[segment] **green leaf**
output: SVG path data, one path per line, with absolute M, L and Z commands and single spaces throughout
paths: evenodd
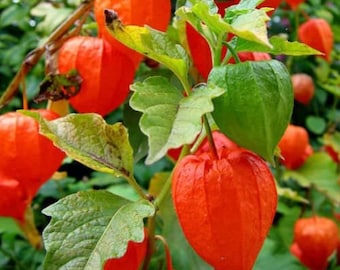
M 148 136 L 149 148 L 149 153 L 145 163 L 150 164 L 162 158 L 170 148 L 177 148 L 183 145 L 192 143 L 201 130 L 202 124 L 201 119 L 202 115 L 213 110 L 213 106 L 211 99 L 223 94 L 223 89 L 212 86 L 205 86 L 195 89 L 189 97 L 183 97 L 183 94 L 163 77 L 150 77 L 143 82 L 136 82 L 131 86 L 131 90 L 135 91 L 130 100 L 131 108 L 144 113 L 140 120 L 140 125 L 142 132 Z
M 320 191 L 322 192 L 332 200 L 336 203 L 340 204 L 340 187 L 338 181 L 340 175 L 337 171 L 337 165 L 332 160 L 330 156 L 326 153 L 322 152 L 318 152 L 310 156 L 302 166 L 297 170 L 293 171 L 287 170 L 284 174 L 284 179 L 287 180 L 291 178 L 297 181 L 300 185 L 304 187 L 309 187 L 312 183 Z
M 338 180 L 340 176 L 339 172 L 337 172 L 337 166 L 328 154 L 323 152 L 318 152 L 309 157 L 302 167 L 298 169 L 298 173 L 302 175 L 310 181 L 310 182 L 316 186 L 318 190 L 324 193 L 334 201 L 338 204 L 340 203 L 340 185 L 338 184 Z
M 296 171 L 292 170 L 286 170 L 283 175 L 283 179 L 281 180 L 288 181 L 291 179 L 294 179 L 300 186 L 306 188 L 310 187 L 311 184 L 310 180 L 303 175 Z
M 238 52 L 246 51 L 249 52 L 265 52 L 276 55 L 282 54 L 295 56 L 312 55 L 322 55 L 322 53 L 308 46 L 303 43 L 297 42 L 298 41 L 291 42 L 282 37 L 278 36 L 274 36 L 269 39 L 269 41 L 272 46 L 271 48 L 267 46 L 251 41 L 241 38 L 237 39 L 235 50 Z
M 242 14 L 236 17 L 230 24 L 223 20 L 220 15 L 211 13 L 208 5 L 202 1 L 192 6 L 191 9 L 187 7 L 183 7 L 176 11 L 176 15 L 186 20 L 199 32 L 203 22 L 206 27 L 218 37 L 227 33 L 231 33 L 247 40 L 256 42 L 268 47 L 272 47 L 268 40 L 266 23 L 269 19 L 269 18 L 264 9 L 256 9 L 245 14 Z M 210 46 L 212 41 L 207 35 L 206 35 L 207 40 L 210 41 Z
M 267 28 L 266 23 L 270 18 L 266 13 L 265 9 L 256 9 L 249 13 L 240 15 L 235 19 L 233 20 L 232 24 L 231 24 L 234 30 L 232 33 L 241 37 L 248 40 L 257 42 L 266 46 L 270 48 L 272 47 L 268 40 Z
M 254 268 L 254 270 L 269 269 L 288 269 L 301 270 L 305 269 L 298 260 L 298 259 L 289 252 L 289 249 L 293 241 L 294 224 L 299 217 L 301 213 L 301 208 L 292 205 L 288 206 L 281 201 L 279 201 L 278 208 L 279 215 L 276 221 L 273 225 L 256 261 Z
M 0 217 L 0 234 L 7 233 L 15 234 L 19 234 L 23 235 L 23 233 L 18 225 L 18 224 L 13 218 L 5 217 Z
M 238 144 L 255 152 L 273 164 L 273 155 L 276 147 L 286 128 L 290 121 L 293 107 L 293 93 L 290 76 L 284 65 L 280 62 L 275 60 L 254 62 L 250 61 L 233 65 L 228 65 L 214 68 L 211 72 L 208 79 L 208 83 L 212 82 L 225 90 L 225 94 L 213 100 L 215 108 L 212 114 L 216 123 L 223 133 Z
M 113 11 L 107 11 L 110 15 L 106 12 L 107 28 L 113 37 L 128 47 L 152 59 L 157 61 L 167 67 L 176 74 L 177 77 L 182 81 L 187 81 L 187 76 L 189 69 L 189 58 L 184 49 L 181 45 L 177 44 L 166 35 L 168 34 L 156 30 L 146 26 L 144 27 L 132 25 L 127 25 L 125 26 L 120 23 L 116 17 L 112 20 L 109 16 L 116 16 Z
M 9 25 L 13 24 L 16 20 L 20 20 L 22 18 L 26 16 L 26 10 L 18 8 L 18 6 L 17 5 L 13 5 L 4 10 L 2 10 L 2 12 L 0 16 L 0 27 L 3 28 L 4 28 Z
M 304 266 L 299 263 L 298 259 L 293 256 L 288 250 L 284 250 L 284 252 L 274 252 L 272 251 L 278 248 L 276 243 L 272 240 L 267 238 L 265 241 L 263 246 L 254 266 L 253 270 L 261 270 L 265 269 L 270 270 L 278 269 L 301 270 L 307 270 Z
M 337 131 L 333 133 L 325 133 L 322 138 L 322 141 L 324 145 L 328 145 L 332 147 L 334 150 L 336 152 L 340 154 L 340 132 L 338 131 Z
M 191 5 L 197 5 L 195 4 L 203 2 L 204 4 L 204 5 L 208 6 L 210 13 L 215 14 L 219 13 L 218 12 L 218 8 L 214 0 L 189 0 L 189 1 Z
M 328 92 L 338 97 L 340 97 L 340 86 L 336 85 L 329 84 L 325 83 L 320 83 L 321 87 L 327 91 Z
M 129 135 L 129 140 L 134 152 L 134 161 L 137 162 L 141 159 L 145 157 L 147 155 L 148 151 L 147 137 L 142 133 L 139 127 L 139 121 L 142 114 L 141 113 L 134 110 L 128 105 L 130 104 L 126 104 L 124 105 L 123 114 L 123 123 L 126 127 L 128 131 Z
M 306 119 L 306 125 L 308 129 L 312 132 L 316 134 L 323 134 L 324 130 L 325 131 L 327 124 L 324 118 L 316 116 L 308 116 Z
M 39 121 L 40 127 L 40 133 L 52 140 L 54 144 L 63 150 L 70 157 L 95 170 L 113 174 L 117 176 L 130 176 L 133 172 L 133 155 L 131 147 L 129 143 L 127 130 L 120 122 L 113 125 L 106 124 L 104 119 L 100 115 L 91 113 L 87 114 L 70 114 L 64 117 L 52 121 L 48 121 L 41 117 L 37 112 L 31 111 L 21 111 L 27 115 L 33 117 Z
M 278 195 L 285 198 L 296 202 L 308 203 L 310 202 L 301 196 L 295 191 L 289 188 L 287 188 L 277 187 Z
M 57 7 L 51 3 L 40 3 L 34 7 L 31 11 L 31 15 L 39 17 L 44 17 L 42 21 L 38 23 L 37 30 L 44 33 L 50 33 L 58 26 L 72 13 L 73 9 L 59 6 Z
M 279 214 L 277 220 L 270 231 L 269 238 L 275 239 L 278 245 L 277 248 L 279 252 L 288 251 L 293 241 L 294 235 L 293 237 L 294 224 L 299 217 L 301 213 L 301 207 L 292 204 L 288 204 L 282 200 L 279 200 L 277 209 Z
M 227 8 L 226 11 L 224 18 L 224 20 L 228 22 L 232 22 L 237 16 L 241 15 L 246 14 L 254 10 L 258 4 L 259 1 L 257 0 L 246 0 L 248 1 L 241 0 L 237 5 L 233 5 Z
M 138 242 L 142 242 L 144 237 L 143 226 L 143 219 L 154 214 L 154 206 L 149 202 L 145 200 L 141 200 L 137 202 L 131 202 L 123 198 L 106 191 L 85 191 L 67 196 L 43 210 L 44 214 L 52 217 L 50 222 L 43 232 L 43 238 L 47 252 L 44 264 L 44 269 L 52 270 L 57 269 L 87 270 L 102 269 L 104 263 L 107 259 L 121 257 L 126 252 L 128 241 Z

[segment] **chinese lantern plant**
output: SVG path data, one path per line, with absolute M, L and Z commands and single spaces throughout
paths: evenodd
M 94 0 L 94 8 L 95 18 L 98 25 L 99 35 L 115 46 L 118 46 L 124 53 L 130 57 L 135 65 L 138 66 L 142 58 L 142 55 L 137 53 L 129 48 L 124 46 L 112 37 L 106 28 L 104 12 L 105 9 L 111 9 L 116 11 L 121 21 L 125 24 L 130 24 L 143 26 L 146 25 L 162 31 L 166 30 L 170 21 L 171 11 L 171 1 L 167 0 L 148 0 L 141 3 L 140 1 L 132 0 L 121 1 L 107 0 Z
M 209 153 L 187 156 L 178 163 L 173 174 L 172 196 L 179 221 L 186 237 L 191 245 L 199 255 L 216 269 L 252 269 L 253 265 L 271 226 L 276 209 L 277 197 L 275 182 L 269 169 L 262 159 L 249 151 L 241 149 L 225 149 L 221 148 L 218 152 L 218 158 Z
M 320 56 L 330 62 L 331 58 L 331 54 L 333 47 L 334 39 L 332 30 L 329 24 L 326 20 L 319 18 L 311 18 L 299 26 L 298 31 L 298 37 L 300 41 L 319 51 L 324 54 Z
M 35 233 L 33 218 L 30 209 L 30 204 L 41 186 L 46 182 L 59 167 L 65 155 L 61 150 L 54 146 L 52 142 L 40 134 L 38 122 L 32 118 L 24 115 L 18 112 L 10 112 L 0 116 L 0 150 L 2 154 L 0 161 L 0 190 L 2 195 L 0 199 L 0 216 L 5 216 L 15 218 L 31 243 L 36 247 L 40 246 L 39 236 Z M 48 110 L 41 109 L 36 111 L 44 118 L 50 120 L 55 119 L 59 116 L 53 112 Z
M 213 66 L 213 61 L 209 45 L 207 41 L 199 32 L 195 30 L 193 26 L 187 23 L 185 28 L 186 30 L 186 38 L 192 60 L 194 65 L 197 69 L 203 79 L 207 80 L 209 73 Z M 264 60 L 268 60 L 272 58 L 269 55 L 264 53 L 250 52 L 244 52 L 239 55 L 241 61 L 253 60 L 255 61 Z M 237 0 L 230 1 L 226 0 L 227 1 L 215 1 L 215 3 L 218 8 L 218 12 L 223 18 L 225 14 L 225 9 L 233 5 L 236 5 L 241 1 Z M 279 5 L 281 1 L 279 0 L 266 0 L 259 5 L 259 8 L 265 7 L 269 7 L 275 10 Z M 225 47 L 221 56 L 224 57 L 226 52 Z M 228 42 L 232 37 L 232 35 L 228 35 Z M 268 14 L 272 15 L 273 11 Z
M 298 54 L 307 55 L 315 52 L 299 43 L 293 44 L 279 39 L 272 46 L 267 36 L 267 22 L 269 18 L 264 10 L 255 9 L 257 1 L 251 0 L 234 7 L 233 15 L 226 20 L 222 20 L 212 2 L 210 7 L 205 1 L 196 1 L 191 7 L 183 6 L 177 10 L 176 16 L 195 27 L 205 25 L 207 29 L 200 34 L 211 37 L 219 43 L 211 51 L 217 59 L 206 83 L 190 82 L 189 75 L 191 60 L 186 51 L 172 34 L 159 31 L 148 26 L 126 25 L 115 11 L 104 9 L 107 31 L 118 41 L 168 68 L 176 78 L 176 82 L 159 73 L 138 80 L 129 86 L 133 93 L 129 100 L 130 108 L 141 113 L 138 129 L 148 138 L 148 154 L 144 161 L 148 165 L 160 160 L 167 154 L 169 149 L 183 147 L 182 155 L 195 140 L 204 127 L 210 139 L 216 140 L 210 130 L 213 126 L 233 141 L 219 144 L 216 137 L 217 152 L 208 148 L 205 141 L 200 152 L 185 157 L 176 164 L 173 176 L 168 178 L 160 188 L 159 194 L 154 198 L 148 195 L 135 179 L 134 153 L 130 144 L 129 133 L 133 128 L 127 128 L 121 123 L 107 124 L 101 116 L 91 113 L 71 114 L 59 119 L 47 121 L 35 114 L 28 114 L 39 120 L 41 133 L 48 137 L 70 157 L 97 171 L 112 174 L 114 179 L 126 180 L 136 194 L 137 199 L 133 201 L 103 190 L 90 190 L 68 195 L 42 211 L 52 219 L 43 234 L 47 254 L 44 263 L 44 269 L 57 268 L 102 269 L 108 259 L 110 264 L 122 258 L 131 242 L 142 242 L 144 225 L 148 224 L 149 241 L 144 269 L 148 269 L 148 262 L 155 247 L 153 243 L 155 231 L 163 231 L 158 221 L 158 215 L 172 191 L 177 214 L 186 237 L 193 248 L 210 264 L 218 269 L 251 269 L 269 230 L 276 210 L 277 196 L 275 182 L 265 160 L 272 162 L 275 149 L 290 120 L 293 103 L 293 93 L 289 74 L 282 64 L 274 60 L 238 62 L 235 56 L 235 64 L 221 62 L 219 57 L 224 45 L 226 32 L 232 33 L 238 45 L 230 42 L 228 50 L 235 55 L 244 51 L 252 53 L 254 48 L 264 53 L 282 54 L 295 52 L 295 48 L 299 49 Z M 93 70 L 92 77 L 101 74 L 94 63 L 88 61 L 92 53 L 98 53 L 105 45 L 97 45 L 96 49 L 88 53 L 82 63 L 90 62 L 86 70 Z M 86 49 L 83 43 L 70 48 L 66 58 L 76 64 L 74 50 L 83 53 Z M 87 106 L 102 102 L 101 98 L 94 97 L 86 101 Z M 71 66 L 77 69 L 85 84 L 86 78 L 81 66 Z M 113 72 L 110 78 L 112 84 L 116 82 Z M 182 35 L 183 28 L 173 29 Z M 246 25 L 242 24 L 244 18 L 248 19 Z M 102 76 L 97 82 L 106 81 Z M 128 64 L 124 62 L 122 73 Z
M 208 82 L 214 83 L 226 90 L 224 94 L 214 100 L 215 109 L 212 113 L 213 118 L 223 133 L 242 147 L 247 148 L 255 152 L 271 162 L 276 147 L 288 124 L 292 112 L 293 100 L 293 93 L 290 81 L 290 76 L 283 64 L 275 60 L 267 61 L 249 61 L 236 64 L 217 67 L 213 69 L 209 76 Z M 244 132 L 245 127 L 250 133 Z M 239 80 L 235 80 L 236 76 Z
M 104 116 L 116 109 L 124 102 L 128 95 L 129 91 L 129 86 L 132 82 L 134 77 L 135 71 L 134 65 L 126 54 L 121 51 L 118 47 L 113 46 L 103 39 L 94 37 L 84 36 L 77 36 L 71 38 L 64 43 L 59 52 L 58 57 L 58 69 L 61 74 L 66 74 L 72 70 L 76 69 L 81 77 L 82 81 L 79 92 L 68 100 L 75 110 L 82 113 L 87 112 L 93 112 Z
M 339 238 L 339 233 L 338 228 L 335 222 L 329 218 L 316 216 L 305 218 L 301 218 L 297 220 L 294 226 L 294 241 L 290 249 L 292 254 L 298 258 L 302 264 L 308 267 L 308 269 L 315 270 L 322 270 L 327 269 L 328 263 L 328 259 L 337 249 Z
M 12 198 L 2 197 L 1 200 L 0 215 L 5 216 L 9 216 L 19 220 L 23 220 L 25 210 L 30 203 L 40 187 L 46 182 L 59 167 L 65 155 L 61 150 L 54 146 L 52 142 L 43 136 L 39 134 L 39 126 L 37 121 L 18 112 L 10 112 L 0 116 L 0 131 L 1 143 L 0 148 L 2 155 L 0 162 L 0 184 L 4 190 L 3 191 L 7 190 L 13 194 Z M 51 111 L 42 109 L 37 111 L 45 118 L 49 120 L 55 119 L 59 116 Z
M 315 88 L 314 83 L 312 77 L 307 74 L 301 73 L 296 73 L 298 74 L 294 74 L 291 76 L 294 94 L 294 99 L 299 102 L 305 105 L 306 105 L 310 102 L 313 97 L 315 92 Z
M 307 158 L 313 153 L 313 149 L 309 142 L 309 137 L 308 133 L 306 129 L 302 127 L 290 124 L 287 128 L 280 141 L 278 145 L 280 149 L 281 153 L 281 163 L 287 168 L 293 170 L 298 168 L 303 165 Z

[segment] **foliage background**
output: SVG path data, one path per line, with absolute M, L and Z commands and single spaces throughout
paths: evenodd
M 331 128 L 340 130 L 339 92 L 335 93 L 327 88 L 330 78 L 339 78 L 340 62 L 340 6 L 336 1 L 318 0 L 309 0 L 300 7 L 306 15 L 325 18 L 331 24 L 335 39 L 333 59 L 331 65 L 316 57 L 296 57 L 288 59 L 280 58 L 288 64 L 291 74 L 301 72 L 312 75 L 316 84 L 316 96 L 307 107 L 296 102 L 294 109 L 292 123 L 308 128 L 313 147 L 319 150 L 322 146 L 322 136 Z M 40 45 L 60 22 L 64 20 L 81 1 L 77 0 L 52 1 L 14 0 L 1 0 L 0 5 L 0 96 L 7 87 L 28 52 Z M 296 191 L 293 200 L 283 196 L 280 199 L 277 216 L 274 225 L 257 261 L 255 269 L 304 269 L 289 252 L 289 247 L 292 242 L 292 230 L 294 222 L 302 213 L 311 212 L 310 207 L 300 202 L 299 198 L 307 196 L 314 199 L 314 211 L 326 216 L 333 216 L 334 210 L 328 194 L 313 190 L 310 194 L 301 184 L 307 175 L 313 178 L 317 172 L 307 168 L 294 182 L 289 175 L 282 177 L 281 184 Z M 39 231 L 43 231 L 49 219 L 41 213 L 42 209 L 61 198 L 80 190 L 93 189 L 106 189 L 132 199 L 136 196 L 125 182 L 115 179 L 111 176 L 93 171 L 70 159 L 66 159 L 60 170 L 60 174 L 45 184 L 39 192 L 32 205 Z M 0 269 L 40 269 L 45 250 L 35 250 L 30 246 L 13 220 L 8 218 L 0 218 Z M 296 17 L 295 13 L 288 9 L 286 4 L 283 0 L 281 6 L 276 12 L 269 26 L 270 34 L 284 34 L 296 38 L 296 26 L 304 20 L 303 16 Z M 149 188 L 150 182 L 155 173 L 171 171 L 173 164 L 169 159 L 165 158 L 150 166 L 145 166 L 143 158 L 137 162 L 135 170 L 137 180 L 145 189 Z M 189 248 L 181 234 L 176 234 L 173 227 L 168 233 L 178 245 L 174 256 L 176 259 L 175 266 L 186 265 L 190 260 L 192 269 L 210 269 L 191 251 L 187 253 L 182 251 Z M 40 82 L 44 77 L 44 62 L 42 58 L 26 77 L 26 82 L 30 106 L 36 108 L 46 104 L 35 104 L 31 99 L 37 94 Z M 105 118 L 109 124 L 119 121 L 127 123 L 135 121 L 137 113 L 132 111 L 128 106 L 123 106 Z M 156 71 L 149 68 L 143 62 L 136 76 L 136 80 L 144 78 L 149 74 L 156 72 L 173 76 L 169 72 L 161 67 Z M 0 114 L 21 108 L 21 98 L 18 94 L 8 105 L 0 110 Z M 96 29 L 92 13 L 82 31 L 87 34 L 96 34 Z M 326 174 L 330 164 L 320 155 L 309 167 L 325 165 L 321 173 Z M 155 262 L 163 255 L 160 247 Z M 172 225 L 177 222 L 172 219 L 163 221 Z M 338 189 L 336 181 L 330 187 Z M 331 266 L 335 270 L 335 257 Z M 170 204 L 167 211 L 172 212 Z M 174 9 L 177 1 L 173 1 Z

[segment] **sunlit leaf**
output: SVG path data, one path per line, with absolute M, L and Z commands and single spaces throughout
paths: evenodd
M 132 85 L 131 89 L 135 92 L 130 101 L 131 108 L 144 113 L 140 121 L 140 125 L 142 132 L 148 136 L 149 144 L 149 153 L 145 163 L 150 164 L 158 160 L 164 156 L 170 148 L 177 148 L 183 145 L 192 143 L 197 135 L 201 130 L 202 124 L 201 119 L 202 115 L 213 110 L 212 99 L 222 94 L 223 90 L 217 87 L 202 87 L 195 89 L 189 97 L 183 97 L 182 92 L 171 84 L 163 77 L 150 77 L 143 82 L 138 82 Z
M 230 24 L 223 20 L 219 14 L 212 14 L 207 4 L 203 2 L 199 2 L 192 7 L 191 9 L 187 7 L 183 7 L 177 10 L 176 14 L 189 22 L 195 29 L 199 31 L 201 27 L 201 22 L 203 22 L 211 32 L 213 32 L 217 37 L 225 35 L 225 33 L 231 33 L 247 40 L 254 41 L 270 48 L 272 47 L 268 40 L 266 23 L 269 19 L 269 18 L 264 9 L 256 9 L 236 17 Z M 207 37 L 207 40 L 212 40 Z
M 279 187 L 277 188 L 278 194 L 278 195 L 283 197 L 287 199 L 289 199 L 293 201 L 305 203 L 309 203 L 309 201 L 303 197 L 301 196 L 295 191 L 289 188 L 285 188 Z
M 305 187 L 309 187 L 313 184 L 318 190 L 322 192 L 326 195 L 332 200 L 336 203 L 340 203 L 340 185 L 338 184 L 338 180 L 340 176 L 339 172 L 337 172 L 337 165 L 332 160 L 330 156 L 326 153 L 322 152 L 318 152 L 310 156 L 303 165 L 303 166 L 298 169 L 294 171 L 287 170 L 284 174 L 284 180 L 292 179 L 296 180 L 301 186 Z
M 186 80 L 189 67 L 189 59 L 183 47 L 169 38 L 166 33 L 158 31 L 147 26 L 143 27 L 134 25 L 122 25 L 113 11 L 106 10 L 106 16 L 107 28 L 113 37 L 128 47 L 164 65 L 174 72 L 178 76 L 180 80 L 185 79 Z
M 323 89 L 324 89 L 330 93 L 338 97 L 340 97 L 340 87 L 339 85 L 335 85 L 324 83 L 319 84 L 321 85 Z
M 70 8 L 61 7 L 61 6 L 56 7 L 51 3 L 46 2 L 42 2 L 37 5 L 31 10 L 31 15 L 39 17 L 43 17 L 42 21 L 38 23 L 37 30 L 44 33 L 50 33 L 59 25 L 72 13 L 72 9 Z
M 239 52 L 245 51 L 250 52 L 265 52 L 270 53 L 276 55 L 282 54 L 295 56 L 310 55 L 321 55 L 322 53 L 302 43 L 295 41 L 291 42 L 282 37 L 278 36 L 274 36 L 269 39 L 269 41 L 272 47 L 270 47 L 251 41 L 240 38 L 237 40 L 235 50 Z

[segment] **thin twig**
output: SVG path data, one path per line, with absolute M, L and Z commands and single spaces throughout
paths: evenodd
M 0 98 L 0 108 L 6 105 L 16 94 L 18 90 L 19 85 L 21 81 L 26 75 L 38 62 L 49 46 L 64 36 L 78 19 L 88 12 L 93 6 L 94 0 L 86 0 L 82 2 L 82 3 L 65 22 L 60 25 L 49 37 L 46 42 L 32 51 L 28 53 L 28 54 L 21 65 L 17 73 L 3 94 Z

